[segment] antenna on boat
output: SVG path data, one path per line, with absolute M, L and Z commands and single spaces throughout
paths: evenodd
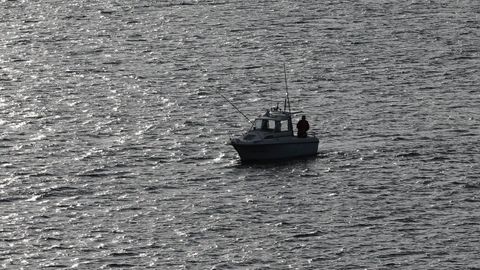
M 229 100 L 217 90 L 217 93 L 222 97 L 231 105 L 245 118 L 247 119 L 249 123 L 252 123 L 252 121 L 242 112 Z
M 284 72 L 285 82 L 286 96 L 284 104 L 284 111 L 286 111 L 287 103 L 288 105 L 288 110 L 290 114 L 291 112 L 291 110 L 289 98 L 288 87 L 287 81 L 286 66 L 284 62 Z

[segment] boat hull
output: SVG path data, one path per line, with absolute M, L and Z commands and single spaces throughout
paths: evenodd
M 246 162 L 251 161 L 265 161 L 283 159 L 289 159 L 303 157 L 313 156 L 317 155 L 319 140 L 316 138 L 296 138 L 295 141 L 289 142 L 282 142 L 278 143 L 272 142 L 268 142 L 248 143 L 240 141 L 232 141 L 231 143 L 239 155 L 241 160 Z

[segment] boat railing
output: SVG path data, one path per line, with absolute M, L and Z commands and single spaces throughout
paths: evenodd
M 308 132 L 307 131 L 307 136 L 316 138 L 316 132 L 312 131 Z

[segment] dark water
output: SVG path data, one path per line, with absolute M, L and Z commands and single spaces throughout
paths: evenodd
M 81 268 L 85 269 L 480 269 L 480 133 L 480 2 L 475 0 L 353 1 L 340 0 L 212 1 L 4 1 L 0 1 L 0 266 L 7 269 Z M 242 132 L 249 125 L 215 91 L 220 91 L 252 117 L 283 99 L 283 63 L 286 63 L 293 109 L 304 111 L 321 140 L 318 158 L 273 164 L 242 165 L 233 149 L 226 142 L 231 134 Z

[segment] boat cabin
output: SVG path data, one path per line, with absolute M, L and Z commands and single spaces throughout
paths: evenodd
M 282 111 L 277 108 L 271 108 L 273 109 L 267 110 L 265 114 L 261 116 L 256 118 L 254 122 L 252 127 L 248 133 L 256 133 L 254 134 L 247 134 L 244 139 L 250 139 L 247 137 L 257 137 L 259 134 L 264 139 L 289 136 L 293 136 L 293 127 L 292 123 L 291 114 L 287 112 Z

